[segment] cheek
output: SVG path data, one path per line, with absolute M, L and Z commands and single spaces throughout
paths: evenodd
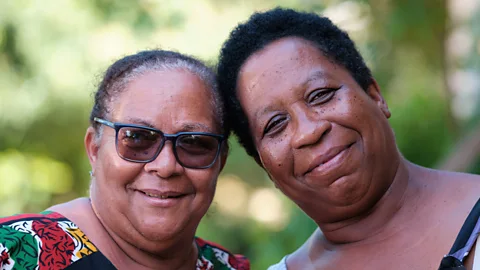
M 290 149 L 289 145 L 286 139 L 284 139 L 266 144 L 259 148 L 258 152 L 262 161 L 263 166 L 265 169 L 271 176 L 275 182 L 284 180 L 283 178 L 293 174 L 293 167 L 291 166 L 293 163 L 293 159 Z
M 195 190 L 196 194 L 203 197 L 213 197 L 215 191 L 218 175 L 218 170 L 207 169 L 209 170 L 190 170 L 186 172 L 186 176 L 191 182 L 192 186 Z
M 136 163 L 130 162 L 124 160 L 118 156 L 114 147 L 102 147 L 99 151 L 98 160 L 95 167 L 95 174 L 96 178 L 101 179 L 104 186 L 110 187 L 119 186 L 124 186 L 134 181 L 137 177 L 143 170 L 144 164 L 140 163 Z

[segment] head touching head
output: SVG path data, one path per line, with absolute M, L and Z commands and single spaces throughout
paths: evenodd
M 192 57 L 177 52 L 162 50 L 146 50 L 122 58 L 113 63 L 106 71 L 101 81 L 95 94 L 94 105 L 90 115 L 90 122 L 96 131 L 97 139 L 101 136 L 102 130 L 102 125 L 94 121 L 95 117 L 108 119 L 111 113 L 111 106 L 120 93 L 126 89 L 128 84 L 134 79 L 152 71 L 183 70 L 187 71 L 199 77 L 211 93 L 211 106 L 215 110 L 214 115 L 222 133 L 227 136 L 231 132 L 225 125 L 225 115 L 218 88 L 216 76 L 214 71 L 202 62 Z
M 318 14 L 300 12 L 289 9 L 276 8 L 265 12 L 255 13 L 244 23 L 238 25 L 231 33 L 221 50 L 218 67 L 219 87 L 225 101 L 230 125 L 249 155 L 258 158 L 258 154 L 251 136 L 247 118 L 240 104 L 236 91 L 239 73 L 244 63 L 254 54 L 273 42 L 286 37 L 297 37 L 309 41 L 325 56 L 336 64 L 344 67 L 365 91 L 373 81 L 370 71 L 348 34 L 340 29 L 327 18 L 316 15 Z

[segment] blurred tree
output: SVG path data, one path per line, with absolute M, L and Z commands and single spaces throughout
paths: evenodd
M 480 173 L 480 82 L 480 12 L 478 0 L 466 1 L 471 5 L 462 11 L 469 14 L 457 19 L 462 1 L 364 0 L 351 1 L 279 0 L 256 1 L 252 0 L 177 0 L 153 1 L 73 0 L 69 1 L 7 0 L 0 3 L 0 216 L 23 211 L 40 211 L 52 204 L 87 195 L 89 164 L 84 152 L 83 139 L 91 106 L 92 93 L 102 71 L 116 58 L 142 49 L 158 47 L 177 50 L 198 56 L 214 64 L 220 47 L 229 32 L 238 22 L 246 20 L 253 11 L 264 10 L 278 5 L 325 14 L 347 31 L 357 43 L 385 94 L 393 115 L 391 120 L 400 149 L 405 156 L 418 164 Z M 292 203 L 275 189 L 264 173 L 232 137 L 229 161 L 218 183 L 218 192 L 215 201 L 199 228 L 199 235 L 220 243 L 237 252 L 251 257 L 253 269 L 264 269 L 301 245 L 315 228 L 315 224 Z

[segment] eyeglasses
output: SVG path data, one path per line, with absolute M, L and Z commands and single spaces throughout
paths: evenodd
M 184 167 L 196 169 L 205 169 L 211 167 L 215 162 L 219 155 L 224 136 L 216 134 L 201 132 L 181 132 L 174 134 L 166 134 L 157 129 L 133 124 L 114 123 L 106 120 L 95 117 L 94 121 L 112 128 L 116 130 L 116 149 L 117 153 L 122 159 L 133 162 L 142 163 L 147 163 L 155 160 L 161 151 L 166 141 L 172 141 L 173 152 L 178 163 Z

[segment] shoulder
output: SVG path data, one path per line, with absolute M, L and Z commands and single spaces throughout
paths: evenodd
M 286 257 L 286 256 L 282 258 L 282 260 L 278 263 L 270 266 L 267 270 L 287 270 Z
M 12 224 L 19 222 L 29 222 L 37 220 L 67 220 L 65 217 L 58 213 L 50 211 L 47 211 L 39 213 L 23 214 L 14 215 L 0 218 L 0 226 L 4 226 Z
M 76 225 L 64 216 L 55 212 L 48 211 L 38 214 L 22 214 L 8 217 L 0 218 L 0 268 L 6 265 L 15 265 L 14 268 L 23 269 L 35 269 L 41 263 L 57 269 L 63 269 L 75 261 L 92 253 L 97 251 L 96 248 Z
M 480 196 L 480 175 L 432 169 L 414 165 L 411 176 L 415 175 L 416 180 L 415 181 L 420 184 L 425 195 L 433 195 L 430 199 L 441 203 L 445 201 L 446 204 L 456 207 L 464 207 L 471 208 Z
M 436 170 L 432 169 L 424 168 L 425 169 L 430 173 L 434 175 L 438 180 L 442 180 L 447 182 L 452 181 L 456 181 L 458 185 L 459 184 L 464 185 L 476 185 L 480 184 L 480 175 L 472 174 L 471 173 L 457 172 L 452 171 Z
M 231 253 L 227 249 L 216 243 L 212 242 L 196 237 L 195 239 L 199 252 L 197 264 L 197 268 L 199 265 L 205 267 L 209 265 L 213 266 L 212 270 L 213 269 L 221 268 L 223 266 L 227 266 L 228 269 L 245 270 L 250 269 L 250 262 L 245 256 Z
M 470 210 L 476 202 L 480 197 L 480 175 L 465 173 L 454 172 L 446 171 L 436 171 L 435 175 L 437 176 L 438 181 L 433 182 L 439 186 L 437 192 L 446 200 L 451 200 L 451 203 L 455 204 L 461 207 L 463 206 L 467 208 L 464 210 Z

